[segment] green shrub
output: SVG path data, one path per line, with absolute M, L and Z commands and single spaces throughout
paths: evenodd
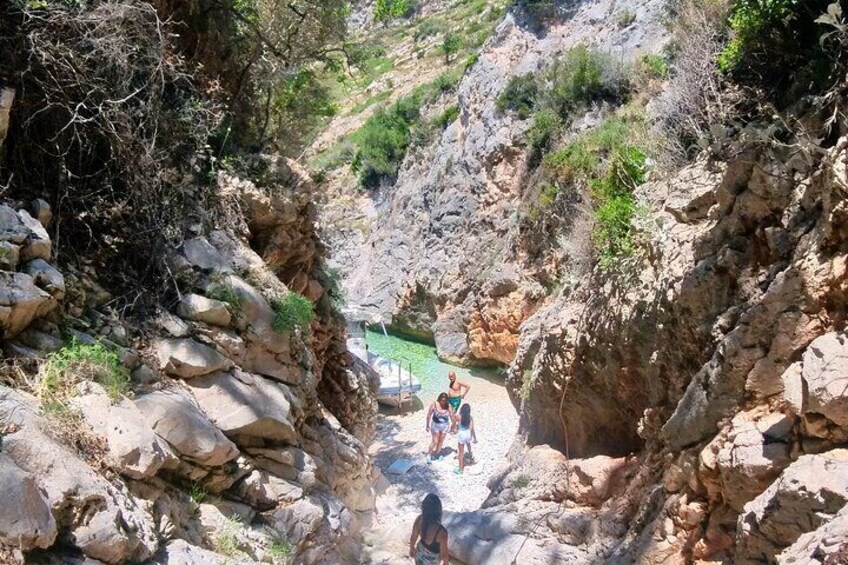
M 519 75 L 511 77 L 507 85 L 498 97 L 496 104 L 498 109 L 502 111 L 512 111 L 516 113 L 520 119 L 527 119 L 531 114 L 535 106 L 537 97 L 539 92 L 538 85 L 535 77 L 531 72 L 523 75 Z
M 416 28 L 413 37 L 416 42 L 429 37 L 441 34 L 447 31 L 448 28 L 446 23 L 439 19 L 433 18 L 429 18 L 422 21 Z
M 439 75 L 434 82 L 435 87 L 439 89 L 442 92 L 449 92 L 454 90 L 460 82 L 462 75 L 457 71 L 449 71 Z
M 636 14 L 631 10 L 625 8 L 618 13 L 616 18 L 618 26 L 621 28 L 625 28 L 632 24 L 636 19 Z
M 452 105 L 447 108 L 440 114 L 435 118 L 435 124 L 444 129 L 453 122 L 459 117 L 460 111 L 457 105 Z
M 582 133 L 570 143 L 546 155 L 542 163 L 546 173 L 560 182 L 571 182 L 579 178 L 587 179 L 599 175 L 606 158 L 616 150 L 624 145 L 632 131 L 637 130 L 642 124 L 615 116 L 605 120 L 598 126 Z
M 232 517 L 227 519 L 214 536 L 213 541 L 213 546 L 216 552 L 229 557 L 234 557 L 240 554 L 239 545 L 239 536 L 243 530 L 244 526 L 239 518 Z
M 473 53 L 467 57 L 463 65 L 463 72 L 467 72 L 469 68 L 473 66 L 479 59 L 479 54 Z
M 444 57 L 446 65 L 450 63 L 450 58 L 462 48 L 462 39 L 458 34 L 452 31 L 449 31 L 444 34 L 442 44 L 441 42 L 440 50 Z
M 276 537 L 273 541 L 268 551 L 269 551 L 270 555 L 276 559 L 284 559 L 292 555 L 294 551 L 294 547 L 288 539 L 284 537 Z
M 629 82 L 625 68 L 611 54 L 599 51 L 581 45 L 573 48 L 561 58 L 556 61 L 544 76 L 539 103 L 565 117 L 581 109 L 591 102 L 602 99 L 620 102 L 624 100 L 629 89 Z
M 524 488 L 530 485 L 532 481 L 531 477 L 525 474 L 521 474 L 515 478 L 512 482 L 512 488 L 517 489 Z
M 554 112 L 547 110 L 540 110 L 533 115 L 533 122 L 527 134 L 527 141 L 531 151 L 530 156 L 531 166 L 535 166 L 543 154 L 549 150 L 554 139 L 562 123 L 560 117 Z
M 374 5 L 374 19 L 377 21 L 386 21 L 397 18 L 407 17 L 412 15 L 415 7 L 412 0 L 375 0 Z
M 826 30 L 821 25 L 820 16 L 826 12 L 832 0 L 734 0 L 728 22 L 731 32 L 729 40 L 717 59 L 718 68 L 725 73 L 731 73 L 736 81 L 766 87 L 775 99 L 779 99 L 785 94 L 784 89 L 793 84 L 803 89 L 816 91 L 829 87 L 834 79 L 842 76 L 845 51 L 844 46 L 828 44 L 822 37 Z
M 242 304 L 243 298 L 232 285 L 228 284 L 222 280 L 215 280 L 206 288 L 205 295 L 209 298 L 227 303 L 232 308 L 237 308 Z
M 275 315 L 272 326 L 275 331 L 290 333 L 297 329 L 304 332 L 309 330 L 313 317 L 313 305 L 308 299 L 294 292 L 289 292 L 281 298 L 272 301 L 272 305 Z
M 128 371 L 123 367 L 117 354 L 109 350 L 99 341 L 89 345 L 79 342 L 75 337 L 58 351 L 48 354 L 46 362 L 41 369 L 39 381 L 43 400 L 63 399 L 71 395 L 73 385 L 82 380 L 91 380 L 102 385 L 111 399 L 116 401 L 128 394 L 130 389 L 130 379 Z
M 631 255 L 633 248 L 631 223 L 635 210 L 635 200 L 633 196 L 633 189 L 645 180 L 645 155 L 638 147 L 624 146 L 616 149 L 605 175 L 592 183 L 593 197 L 598 204 L 595 213 L 595 223 L 592 238 L 601 260 L 602 266 L 609 266 L 616 258 Z
M 376 185 L 383 177 L 395 174 L 400 166 L 407 147 L 410 141 L 410 123 L 391 110 L 379 109 L 375 114 L 371 116 L 354 136 L 357 149 L 352 165 L 353 170 L 359 173 L 361 185 L 368 187 Z
M 652 79 L 663 79 L 667 78 L 669 71 L 669 67 L 667 62 L 664 57 L 656 54 L 648 54 L 650 53 L 642 55 L 637 64 L 637 72 L 638 72 Z
M 377 185 L 381 179 L 395 175 L 400 166 L 407 148 L 411 143 L 413 126 L 419 121 L 421 106 L 436 99 L 440 91 L 433 83 L 417 87 L 407 96 L 400 99 L 387 109 L 381 109 L 374 113 L 352 137 L 357 149 L 352 165 L 353 170 L 359 174 L 362 187 L 372 187 Z

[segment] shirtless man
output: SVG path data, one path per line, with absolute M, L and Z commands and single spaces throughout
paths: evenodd
M 448 401 L 454 416 L 451 428 L 451 433 L 456 433 L 457 425 L 456 415 L 458 414 L 460 405 L 471 388 L 468 384 L 458 381 L 456 373 L 454 371 L 450 371 L 448 375 L 449 379 Z

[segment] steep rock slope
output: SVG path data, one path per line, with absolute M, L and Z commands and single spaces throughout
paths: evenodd
M 543 30 L 521 12 L 509 12 L 460 83 L 458 93 L 459 117 L 435 142 L 406 156 L 395 184 L 383 187 L 370 198 L 346 198 L 340 206 L 364 209 L 362 216 L 368 233 L 357 238 L 362 244 L 351 248 L 350 238 L 334 247 L 334 258 L 341 266 L 350 300 L 383 317 L 398 331 L 434 341 L 441 357 L 462 364 L 511 363 L 517 348 L 519 325 L 537 308 L 547 291 L 538 283 L 541 274 L 552 266 L 534 263 L 517 250 L 516 209 L 525 187 L 526 154 L 522 146 L 530 122 L 499 111 L 495 102 L 511 76 L 544 69 L 554 58 L 577 44 L 594 44 L 626 60 L 658 49 L 666 36 L 661 22 L 663 2 L 584 2 L 566 8 Z M 636 18 L 624 26 L 618 13 L 630 12 Z
M 814 558 L 845 550 L 840 542 L 827 546 L 820 536 L 844 531 L 844 522 L 834 518 L 846 502 L 844 401 L 846 261 L 846 175 L 848 140 L 843 137 L 811 171 L 793 171 L 777 159 L 753 150 L 725 163 L 699 162 L 662 181 L 645 184 L 638 192 L 654 221 L 641 226 L 646 252 L 632 263 L 628 276 L 607 276 L 600 271 L 547 305 L 524 324 L 519 352 L 509 372 L 509 389 L 521 416 L 521 431 L 510 463 L 489 482 L 494 490 L 483 516 L 513 512 L 539 517 L 538 528 L 512 526 L 516 534 L 570 540 L 595 558 L 615 562 L 687 562 L 693 559 L 723 559 L 741 563 Z M 520 476 L 533 477 L 529 487 L 517 487 Z
M 7 362 L 0 397 L 0 417 L 3 500 L 16 512 L 0 512 L 0 543 L 5 558 L 15 561 L 34 551 L 33 558 L 72 559 L 75 554 L 109 563 L 151 560 L 160 563 L 280 562 L 329 563 L 357 560 L 358 513 L 372 509 L 374 500 L 370 463 L 363 443 L 370 440 L 375 407 L 371 369 L 355 363 L 344 347 L 342 324 L 331 306 L 321 265 L 323 248 L 313 229 L 312 181 L 292 162 L 257 156 L 254 165 L 263 171 L 261 189 L 247 176 L 220 173 L 217 186 L 223 198 L 232 198 L 244 213 L 246 226 L 204 233 L 198 230 L 166 259 L 178 296 L 153 319 L 139 327 L 123 323 L 109 307 L 111 296 L 97 283 L 98 267 L 51 266 L 50 211 L 42 200 L 32 205 L 33 214 L 1 206 L 3 258 L 0 319 Z M 315 317 L 310 327 L 279 327 L 280 302 L 296 290 L 314 303 Z M 109 349 L 118 357 L 114 366 L 108 364 Z M 63 345 L 59 331 L 75 340 Z

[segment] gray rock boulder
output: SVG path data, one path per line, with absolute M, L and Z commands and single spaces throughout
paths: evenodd
M 26 210 L 20 210 L 18 213 L 19 218 L 29 231 L 25 241 L 21 249 L 21 259 L 27 261 L 37 259 L 49 260 L 51 256 L 52 244 L 49 236 L 45 228 L 38 220 L 34 218 Z
M 43 431 L 50 427 L 25 397 L 5 387 L 0 387 L 0 425 L 12 426 L 16 431 L 3 437 L 3 451 L 17 466 L 35 479 L 42 491 L 48 506 L 55 511 L 56 526 L 67 543 L 76 547 L 87 557 L 110 563 L 146 560 L 158 549 L 158 538 L 153 525 L 153 517 L 123 490 L 118 488 L 96 472 L 77 455 Z
M 804 412 L 813 412 L 822 415 L 840 427 L 848 427 L 848 387 L 846 381 L 848 377 L 848 336 L 843 333 L 831 332 L 820 337 L 813 341 L 804 353 L 803 360 L 802 377 L 807 385 L 807 394 Z
M 511 514 L 500 514 L 478 511 L 458 513 L 448 512 L 444 515 L 443 523 L 449 532 L 449 548 L 451 556 L 465 563 L 509 564 L 515 562 L 516 555 L 519 563 L 540 565 L 554 563 L 573 563 L 586 562 L 586 554 L 578 548 L 547 539 L 543 544 L 529 536 L 533 523 Z
M 737 562 L 754 562 L 771 561 L 785 548 L 795 543 L 801 535 L 815 530 L 837 514 L 848 502 L 848 449 L 836 449 L 823 454 L 802 456 L 783 471 L 779 478 L 762 493 L 746 505 L 737 522 Z
M 153 562 L 159 565 L 222 565 L 233 562 L 228 557 L 190 544 L 184 540 L 180 539 L 176 539 L 167 544 L 155 557 Z
M 193 403 L 179 393 L 168 391 L 158 391 L 142 396 L 135 400 L 135 404 L 155 433 L 169 444 L 183 457 L 191 461 L 208 466 L 219 466 L 238 457 L 238 448 L 219 431 Z
M 246 436 L 286 442 L 296 442 L 297 433 L 292 423 L 292 413 L 291 394 L 286 386 L 240 370 L 235 370 L 231 373 L 221 372 L 189 380 L 191 390 L 203 410 L 213 423 L 226 434 L 231 437 Z
M 770 427 L 780 428 L 780 423 L 761 426 L 751 413 L 741 412 L 734 417 L 729 428 L 704 448 L 700 458 L 702 465 L 703 480 L 715 495 L 719 496 L 737 512 L 741 512 L 745 504 L 762 492 L 779 474 L 781 470 L 790 464 L 790 445 L 766 434 Z M 773 433 L 787 434 L 786 429 Z M 759 427 L 764 427 L 765 434 Z
M 36 548 L 46 548 L 52 545 L 57 535 L 57 526 L 49 507 L 43 497 L 33 477 L 19 468 L 8 456 L 0 452 L 0 508 L 6 509 L 0 513 L 0 541 L 7 545 L 17 547 L 24 551 Z
M 182 254 L 189 263 L 191 265 L 202 270 L 217 272 L 230 272 L 231 270 L 229 265 L 225 258 L 203 237 L 198 237 L 193 239 L 188 240 L 183 243 Z
M 187 319 L 224 327 L 228 326 L 231 321 L 231 315 L 226 303 L 221 301 L 212 299 L 196 294 L 189 294 L 183 296 L 178 305 L 177 311 L 180 316 Z
M 64 298 L 66 289 L 64 278 L 62 274 L 54 267 L 44 260 L 39 258 L 31 261 L 24 266 L 24 271 L 32 277 L 36 286 L 46 291 L 57 300 Z
M 188 379 L 222 370 L 228 370 L 233 363 L 213 349 L 190 338 L 163 339 L 156 343 L 156 354 L 160 364 L 160 368 L 169 374 L 184 379 Z
M 54 308 L 56 304 L 50 295 L 36 286 L 33 277 L 25 273 L 0 271 L 0 329 L 6 338 L 13 337 L 24 329 L 36 318 L 45 314 Z
M 72 404 L 80 410 L 87 422 L 96 433 L 105 437 L 109 450 L 108 457 L 111 464 L 119 473 L 134 479 L 141 479 L 153 477 L 166 461 L 167 455 L 160 444 L 161 440 L 156 436 L 137 406 L 131 400 L 125 399 L 114 405 L 99 385 L 91 385 L 92 393 L 74 398 Z
M 8 242 L 19 245 L 24 243 L 30 232 L 29 228 L 23 222 L 14 209 L 4 205 L 0 205 L 0 241 Z
M 821 565 L 842 562 L 844 558 L 848 557 L 848 506 L 844 506 L 834 519 L 827 522 L 814 531 L 801 535 L 797 541 L 780 553 L 777 557 L 777 561 L 782 564 Z

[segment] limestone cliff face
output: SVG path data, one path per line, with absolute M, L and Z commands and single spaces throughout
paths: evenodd
M 529 123 L 498 111 L 495 102 L 511 76 L 543 69 L 558 56 L 579 43 L 597 45 L 627 59 L 656 49 L 665 39 L 661 22 L 662 2 L 621 3 L 593 1 L 576 4 L 541 33 L 520 14 L 508 14 L 461 81 L 458 91 L 459 118 L 433 144 L 408 154 L 394 185 L 381 188 L 369 200 L 359 196 L 344 205 L 361 209 L 370 227 L 354 247 L 347 237 L 333 256 L 342 268 L 350 300 L 382 315 L 398 331 L 434 340 L 441 357 L 462 364 L 510 363 L 516 351 L 520 324 L 537 308 L 546 293 L 539 283 L 540 275 L 552 267 L 529 260 L 519 250 L 516 209 L 526 186 L 526 153 L 522 147 Z M 636 15 L 635 24 L 622 27 L 611 14 L 617 10 L 629 10 Z
M 376 407 L 372 390 L 374 374 L 346 353 L 342 324 L 328 297 L 331 284 L 320 269 L 324 250 L 314 231 L 311 181 L 292 161 L 256 156 L 251 165 L 262 172 L 261 188 L 247 175 L 219 173 L 218 192 L 241 212 L 226 229 L 204 233 L 198 229 L 165 259 L 175 294 L 154 317 L 128 324 L 108 308 L 112 296 L 97 283 L 99 266 L 51 265 L 50 208 L 38 200 L 29 211 L 0 206 L 2 258 L 0 277 L 0 324 L 8 366 L 0 392 L 0 466 L 4 508 L 16 511 L 0 511 L 0 555 L 14 563 L 26 554 L 76 552 L 109 564 L 152 560 L 159 563 L 275 562 L 286 555 L 297 563 L 356 562 L 360 514 L 374 507 L 371 468 L 365 446 L 370 439 Z M 117 353 L 131 377 L 128 388 L 115 393 L 97 374 L 73 364 L 57 401 L 38 369 L 48 354 L 62 349 L 59 327 L 82 344 L 99 344 Z M 280 329 L 277 302 L 293 290 L 313 302 L 314 318 L 310 327 Z
M 496 521 L 498 512 L 551 511 L 546 524 L 550 535 L 580 546 L 588 556 L 619 562 L 686 562 L 693 559 L 723 559 L 739 563 L 794 557 L 802 562 L 846 549 L 837 543 L 823 551 L 823 536 L 846 531 L 838 512 L 848 500 L 846 478 L 829 480 L 845 466 L 845 451 L 838 448 L 846 437 L 844 374 L 848 340 L 845 330 L 848 236 L 846 154 L 848 139 L 843 137 L 813 169 L 799 171 L 755 150 L 724 163 L 697 162 L 665 180 L 646 183 L 638 192 L 649 212 L 640 229 L 645 251 L 624 273 L 610 277 L 598 271 L 545 306 L 523 325 L 518 354 L 509 371 L 508 387 L 522 420 L 513 461 L 490 481 L 493 490 L 486 516 Z M 515 478 L 532 471 L 549 477 L 520 490 Z

